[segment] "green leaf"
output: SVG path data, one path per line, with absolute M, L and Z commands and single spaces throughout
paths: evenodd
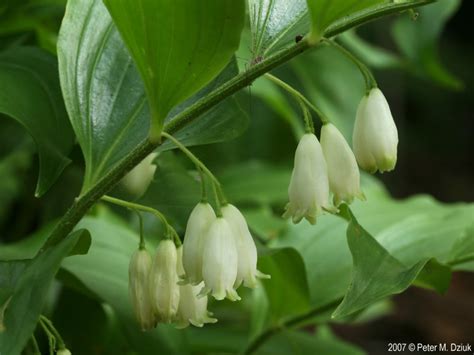
M 210 82 L 227 64 L 238 47 L 245 19 L 245 0 L 208 0 L 205 4 L 190 0 L 173 1 L 169 0 L 140 0 L 132 2 L 125 0 L 104 0 L 137 65 L 146 89 L 152 115 L 152 133 L 157 140 L 166 117 L 172 108 L 186 99 Z
M 404 0 L 400 1 L 380 0 L 346 0 L 342 1 L 320 0 L 307 0 L 312 22 L 312 31 L 310 36 L 310 40 L 317 41 L 323 36 L 329 38 L 341 33 L 349 29 L 384 16 L 401 12 L 416 7 L 432 3 L 434 0 Z
M 6 114 L 20 123 L 26 129 L 36 142 L 38 150 L 40 170 L 35 195 L 40 197 L 50 188 L 70 161 L 67 157 L 74 143 L 74 135 L 69 123 L 60 90 L 55 57 L 37 48 L 17 47 L 0 53 L 0 80 L 2 87 L 0 94 L 0 113 Z
M 259 355 L 264 355 L 311 354 L 338 355 L 361 355 L 366 353 L 353 345 L 345 342 L 333 335 L 329 328 L 320 326 L 316 334 L 314 334 L 304 331 L 285 330 L 270 338 L 261 348 L 255 352 Z
M 458 239 L 456 240 L 451 249 L 447 263 L 453 266 L 454 270 L 459 270 L 474 271 L 474 223 L 469 226 L 466 229 Z M 473 213 L 473 220 L 474 218 L 474 211 Z
M 399 48 L 408 60 L 411 70 L 419 76 L 431 78 L 440 84 L 452 89 L 461 89 L 464 85 L 459 79 L 455 77 L 446 70 L 441 63 L 440 57 L 437 46 L 438 40 L 446 23 L 456 12 L 462 1 L 454 0 L 449 1 L 439 1 L 432 5 L 419 9 L 419 15 L 416 22 L 407 16 L 399 18 L 392 28 L 392 34 Z
M 333 314 L 333 318 L 340 318 L 349 315 L 370 305 L 390 295 L 400 293 L 409 287 L 429 261 L 428 268 L 437 270 L 443 266 L 429 260 L 422 260 L 409 267 L 405 266 L 377 242 L 357 221 L 347 206 L 343 205 L 340 213 L 345 213 L 349 221 L 347 232 L 347 239 L 353 260 L 352 280 L 342 302 Z M 440 283 L 444 286 L 450 282 L 450 271 L 434 275 L 432 270 L 426 271 L 420 278 L 420 282 L 427 283 L 434 282 L 433 288 Z M 441 276 L 442 280 L 438 280 Z
M 58 53 L 61 82 L 66 104 L 74 130 L 82 149 L 86 164 L 83 191 L 87 190 L 148 136 L 150 115 L 143 83 L 132 59 L 102 1 L 86 0 L 69 1 L 60 32 L 58 47 Z M 228 98 L 203 115 L 191 125 L 184 127 L 173 134 L 186 145 L 205 144 L 233 138 L 242 132 L 247 124 L 247 118 L 233 98 Z M 172 124 L 175 115 L 238 73 L 233 60 L 227 67 L 214 81 L 191 98 L 174 109 L 165 122 Z M 165 145 L 162 149 L 171 148 L 170 144 Z
M 249 118 L 246 113 L 239 105 L 236 99 L 232 95 L 207 111 L 197 119 L 190 125 L 185 125 L 178 128 L 177 132 L 173 134 L 180 142 L 187 146 L 191 146 L 207 144 L 234 139 L 243 133 L 248 125 Z M 173 126 L 176 122 L 176 117 L 181 112 L 188 108 L 199 100 L 212 92 L 231 79 L 239 73 L 237 63 L 234 56 L 225 69 L 210 83 L 190 98 L 177 106 L 171 111 L 165 122 L 167 126 Z M 158 150 L 164 150 L 172 148 L 176 148 L 172 142 L 166 141 Z
M 330 25 L 339 20 L 362 10 L 375 6 L 375 5 L 390 2 L 387 0 L 346 0 L 342 1 L 322 0 L 307 0 L 309 11 L 311 16 L 312 28 L 311 37 L 320 39 L 324 32 Z
M 310 23 L 306 0 L 295 0 L 291 1 L 283 0 L 247 0 L 249 9 L 250 25 L 252 36 L 252 54 L 255 61 L 256 57 L 260 60 L 274 52 L 295 43 L 296 36 L 304 36 L 308 31 Z
M 363 190 L 367 197 L 367 202 L 354 202 L 350 207 L 358 217 L 359 222 L 366 230 L 370 230 L 372 234 L 387 251 L 405 265 L 413 265 L 421 261 L 435 258 L 445 265 L 450 262 L 450 251 L 454 243 L 464 234 L 467 227 L 472 224 L 474 204 L 464 204 L 444 205 L 427 196 L 418 196 L 403 200 L 393 200 L 376 185 L 364 185 Z M 344 237 L 346 229 L 346 222 L 335 216 L 327 215 L 320 219 L 315 227 L 305 223 L 294 225 L 289 224 L 283 235 L 272 243 L 273 247 L 291 246 L 297 249 L 303 257 L 306 267 L 312 307 L 322 307 L 343 298 L 351 279 L 352 261 L 350 250 Z
M 271 320 L 274 323 L 279 321 L 289 316 L 303 313 L 310 308 L 310 303 L 309 290 L 307 282 L 305 266 L 301 257 L 297 251 L 291 248 L 285 248 L 281 249 L 269 249 L 262 253 L 259 259 L 258 266 L 263 273 L 271 275 L 271 279 L 262 281 L 269 303 L 269 308 Z
M 0 330 L 0 353 L 12 355 L 20 354 L 27 341 L 33 332 L 44 304 L 51 282 L 59 267 L 61 262 L 74 248 L 80 239 L 89 237 L 87 230 L 77 230 L 56 246 L 47 250 L 30 260 L 1 261 L 0 266 L 0 311 L 5 312 L 0 318 L 3 322 L 0 326 L 4 330 Z

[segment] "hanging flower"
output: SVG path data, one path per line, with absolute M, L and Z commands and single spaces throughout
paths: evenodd
M 341 133 L 332 123 L 324 124 L 321 130 L 321 144 L 328 170 L 329 184 L 330 188 L 334 195 L 334 203 L 337 207 L 343 201 L 351 203 L 355 197 L 366 199 L 360 189 L 360 175 L 358 166 L 354 155 L 350 147 Z
M 63 349 L 59 349 L 56 354 L 59 355 L 72 355 L 69 349 L 65 348 L 61 348 Z
M 326 163 L 323 154 L 321 146 L 315 135 L 307 132 L 301 139 L 296 150 L 294 162 L 294 166 L 288 191 L 289 195 L 289 202 L 286 207 L 286 210 L 283 216 L 285 218 L 292 217 L 293 223 L 299 223 L 304 216 L 311 224 L 316 224 L 316 217 L 321 213 L 323 209 L 330 210 L 329 201 L 329 186 Z
M 243 281 L 245 287 L 255 288 L 257 285 L 257 277 L 262 278 L 270 278 L 270 276 L 264 274 L 257 270 L 257 250 L 245 219 L 241 212 L 234 206 L 229 204 L 228 204 L 222 208 L 223 216 L 230 226 L 237 250 L 238 258 L 238 268 L 237 277 L 234 286 L 236 288 L 240 286 Z
M 216 218 L 215 214 L 210 204 L 202 202 L 195 206 L 188 220 L 186 230 L 183 247 L 183 260 L 185 279 L 187 281 L 194 285 L 198 284 L 203 281 L 202 274 L 202 265 L 203 243 L 209 228 L 211 224 Z
M 156 169 L 156 165 L 152 163 L 157 156 L 157 153 L 151 153 L 141 162 L 135 167 L 122 179 L 122 183 L 129 192 L 138 197 L 142 196 L 147 190 L 154 176 Z
M 393 170 L 396 164 L 397 158 L 398 132 L 388 104 L 383 94 L 378 88 L 374 88 L 367 95 L 362 98 L 357 111 L 353 134 L 353 146 L 355 155 L 358 163 L 361 168 L 369 172 L 373 173 L 378 170 L 381 172 Z
M 189 284 L 182 285 L 179 287 L 180 293 L 180 297 L 177 316 L 175 321 L 177 328 L 184 328 L 192 324 L 193 326 L 200 327 L 207 323 L 214 323 L 218 320 L 212 317 L 212 313 L 207 311 L 207 306 L 208 300 L 207 296 L 200 297 L 198 298 L 199 291 L 205 285 L 202 282 L 196 286 Z M 182 262 L 183 248 L 179 247 L 177 250 L 178 260 L 177 270 L 178 274 L 182 274 L 184 271 Z
M 159 243 L 153 263 L 150 278 L 150 291 L 155 314 L 160 322 L 170 323 L 175 317 L 177 313 L 179 301 L 179 292 L 177 266 L 177 253 L 176 248 L 172 240 L 163 240 Z
M 146 249 L 139 249 L 132 255 L 129 266 L 129 293 L 137 321 L 140 325 L 143 331 L 149 330 L 155 327 L 156 323 L 154 315 L 152 303 L 149 290 L 149 281 L 152 262 L 151 256 Z
M 205 286 L 201 291 L 200 296 L 209 293 L 216 299 L 221 300 L 227 297 L 232 301 L 240 300 L 240 298 L 234 288 L 233 288 L 237 277 L 238 265 L 238 257 L 234 239 L 231 229 L 227 221 L 223 217 L 218 217 L 211 225 L 205 240 L 203 247 L 203 268 L 202 272 Z

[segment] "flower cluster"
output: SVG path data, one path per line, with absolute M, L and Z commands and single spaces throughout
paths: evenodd
M 215 299 L 220 300 L 227 298 L 233 301 L 240 300 L 236 290 L 242 283 L 247 287 L 254 288 L 257 284 L 256 278 L 269 278 L 257 270 L 257 250 L 245 219 L 241 213 L 234 205 L 227 204 L 221 208 L 222 216 L 216 216 L 211 206 L 207 203 L 200 202 L 193 210 L 188 221 L 183 248 L 184 280 L 193 285 L 203 284 L 200 295 L 211 294 Z
M 257 270 L 257 250 L 244 217 L 235 206 L 228 204 L 221 208 L 221 216 L 217 216 L 209 203 L 200 202 L 193 210 L 188 221 L 183 245 L 177 248 L 171 239 L 162 240 L 158 246 L 153 260 L 147 250 L 142 248 L 135 252 L 131 258 L 129 270 L 129 290 L 136 317 L 143 331 L 151 329 L 159 322 L 175 324 L 178 329 L 192 325 L 200 327 L 207 323 L 213 323 L 217 321 L 207 309 L 208 293 L 218 300 L 227 298 L 233 301 L 241 299 L 235 290 L 242 284 L 251 288 L 256 287 L 258 278 L 270 278 Z
M 153 261 L 147 249 L 141 249 L 135 252 L 131 258 L 129 270 L 129 286 L 130 296 L 137 320 L 143 330 L 149 330 L 155 327 L 158 322 L 167 323 L 175 323 L 177 328 L 184 328 L 190 324 L 200 327 L 207 323 L 217 322 L 207 310 L 207 297 L 198 297 L 199 288 L 191 285 L 180 285 L 178 275 L 183 272 L 182 257 L 182 247 L 177 248 L 172 240 L 162 240 L 158 245 Z
M 358 165 L 363 169 L 373 173 L 378 170 L 381 172 L 393 170 L 396 164 L 398 139 L 397 130 L 387 102 L 383 94 L 378 88 L 374 88 L 361 100 L 357 112 L 353 135 L 354 154 L 340 131 L 331 123 L 324 124 L 321 130 L 321 144 L 313 133 L 306 133 L 301 139 L 295 152 L 294 166 L 288 191 L 289 199 L 284 216 L 285 218 L 292 217 L 293 222 L 298 223 L 304 217 L 313 225 L 316 221 L 316 217 L 324 211 L 335 211 L 342 202 L 351 203 L 355 197 L 361 199 L 365 198 L 360 188 L 360 176 Z M 329 204 L 329 193 L 332 192 L 334 207 Z

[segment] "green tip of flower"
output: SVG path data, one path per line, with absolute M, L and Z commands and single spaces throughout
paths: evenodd
M 240 301 L 241 299 L 241 298 L 238 294 L 234 289 L 229 289 L 231 290 L 226 290 L 226 298 L 230 300 L 231 301 Z

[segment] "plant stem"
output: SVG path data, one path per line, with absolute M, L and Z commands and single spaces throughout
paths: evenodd
M 257 350 L 264 342 L 284 329 L 291 328 L 296 328 L 305 324 L 309 320 L 320 314 L 322 314 L 331 310 L 339 304 L 343 299 L 337 299 L 337 300 L 328 304 L 324 306 L 312 309 L 305 313 L 301 315 L 290 318 L 283 322 L 277 325 L 271 327 L 266 330 L 259 335 L 249 343 L 243 352 L 246 355 L 251 354 Z
M 202 114 L 223 100 L 250 84 L 259 77 L 309 49 L 320 47 L 321 42 L 312 45 L 304 39 L 291 47 L 282 50 L 256 64 L 233 78 L 177 115 L 163 128 L 171 135 L 198 118 Z M 38 253 L 42 253 L 48 247 L 53 246 L 65 238 L 93 205 L 99 199 L 109 191 L 134 167 L 158 147 L 161 143 L 153 143 L 146 139 L 134 149 L 85 193 L 75 201 L 57 224 Z M 374 11 L 368 14 L 361 12 L 337 22 L 325 31 L 324 36 L 330 38 L 360 24 L 391 13 L 403 11 L 413 7 L 425 5 L 433 2 L 435 0 L 426 0 L 415 3 L 410 2 L 393 4 Z
M 203 171 L 199 166 L 197 170 L 198 170 L 201 182 L 201 202 L 206 203 L 207 203 L 208 199 L 207 195 L 206 182 L 205 175 Z
M 164 215 L 159 211 L 151 207 L 142 205 L 140 204 L 134 203 L 109 196 L 105 195 L 101 197 L 101 200 L 123 207 L 133 210 L 137 211 L 141 211 L 150 213 L 154 215 L 159 219 L 160 219 L 166 230 L 166 238 L 172 237 L 171 232 L 171 228 Z
M 34 332 L 31 337 L 31 341 L 34 353 L 34 355 L 41 355 L 41 351 L 40 351 L 38 343 L 36 338 L 34 334 Z
M 363 76 L 366 84 L 367 91 L 369 91 L 373 88 L 377 88 L 377 83 L 374 77 L 368 67 L 347 49 L 339 44 L 335 41 L 326 39 L 323 39 L 324 42 L 329 44 L 336 48 L 348 58 L 356 65 Z
M 331 122 L 330 121 L 327 116 L 318 108 L 314 105 L 301 93 L 285 82 L 269 73 L 265 73 L 265 77 L 285 90 L 292 95 L 298 100 L 301 101 L 308 107 L 316 113 L 323 124 Z
M 139 210 L 134 209 L 135 213 L 136 212 L 139 222 L 139 230 L 140 236 L 139 249 L 141 250 L 145 250 L 146 248 L 146 243 L 144 235 L 144 227 L 143 218 Z
M 274 335 L 280 332 L 281 330 L 289 328 L 296 328 L 305 324 L 309 320 L 320 314 L 324 313 L 332 309 L 340 303 L 343 299 L 339 299 L 320 308 L 315 308 L 301 315 L 290 318 L 279 325 L 268 328 L 267 330 L 263 332 L 248 345 L 243 354 L 250 354 L 257 350 L 264 342 Z
M 162 132 L 162 136 L 171 141 L 194 163 L 196 165 L 197 169 L 201 169 L 204 173 L 206 173 L 216 185 L 220 186 L 220 182 L 218 180 L 210 170 L 206 167 L 204 163 L 203 163 L 188 149 L 178 140 L 171 135 L 165 132 Z
M 211 180 L 213 184 L 214 191 L 216 195 L 217 209 L 220 213 L 220 204 L 224 205 L 227 203 L 219 181 L 211 171 L 188 149 L 178 140 L 171 135 L 165 132 L 162 132 L 162 136 L 171 141 L 195 164 L 197 169 L 205 173 Z
M 40 315 L 40 322 L 43 322 L 44 326 L 46 326 L 52 334 L 53 336 L 56 340 L 58 344 L 59 349 L 62 349 L 66 347 L 64 342 L 60 334 L 49 319 L 43 315 Z M 46 329 L 45 330 L 47 333 Z

